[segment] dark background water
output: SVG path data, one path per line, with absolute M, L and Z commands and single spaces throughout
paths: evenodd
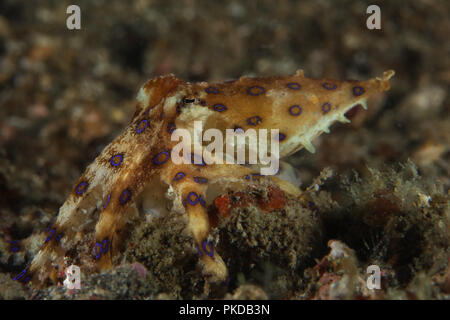
M 449 0 L 377 1 L 381 11 L 381 30 L 370 30 L 366 28 L 367 8 L 373 1 L 231 1 L 195 0 L 175 1 L 160 0 L 110 1 L 27 1 L 1 0 L 0 5 L 0 226 L 16 237 L 24 237 L 32 232 L 31 228 L 11 228 L 23 224 L 37 209 L 55 213 L 84 169 L 96 156 L 128 123 L 134 111 L 136 93 L 140 85 L 153 76 L 170 73 L 188 81 L 213 81 L 234 79 L 242 75 L 260 76 L 290 74 L 302 67 L 308 77 L 365 79 L 381 75 L 384 70 L 393 69 L 397 72 L 390 91 L 369 101 L 369 110 L 353 112 L 351 125 L 336 124 L 329 134 L 314 141 L 317 151 L 313 156 L 304 150 L 290 159 L 307 183 L 324 167 L 330 166 L 343 175 L 353 169 L 363 173 L 367 164 L 376 167 L 386 164 L 396 164 L 411 158 L 425 177 L 443 182 L 447 191 L 449 184 L 450 126 L 448 89 L 450 81 Z M 66 7 L 75 3 L 81 7 L 81 30 L 67 30 L 66 25 Z

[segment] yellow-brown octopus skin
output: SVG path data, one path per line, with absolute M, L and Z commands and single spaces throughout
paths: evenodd
M 145 83 L 138 93 L 136 111 L 130 124 L 87 168 L 60 209 L 55 223 L 48 229 L 44 244 L 29 266 L 14 278 L 19 281 L 42 285 L 50 278 L 67 266 L 67 260 L 81 267 L 83 272 L 107 269 L 121 262 L 121 254 L 130 225 L 143 220 L 142 208 L 149 208 L 165 213 L 176 212 L 187 215 L 188 221 L 187 227 L 193 238 L 193 245 L 198 251 L 203 273 L 210 281 L 224 281 L 227 277 L 227 269 L 222 259 L 207 240 L 211 227 L 206 209 L 208 187 L 219 186 L 222 191 L 245 186 L 252 171 L 248 167 L 236 164 L 175 164 L 171 159 L 171 150 L 179 142 L 171 140 L 171 134 L 177 127 L 192 130 L 194 121 L 202 121 L 203 129 L 216 128 L 223 132 L 227 129 L 279 129 L 279 150 L 280 158 L 286 157 L 304 147 L 311 152 L 315 152 L 311 140 L 326 131 L 334 121 L 349 122 L 343 115 L 355 105 L 365 105 L 368 96 L 390 89 L 389 79 L 395 74 L 392 70 L 384 72 L 383 76 L 365 81 L 342 81 L 327 79 L 311 79 L 304 77 L 303 70 L 298 70 L 294 75 L 288 76 L 261 78 L 242 77 L 238 80 L 212 84 L 184 82 L 172 75 L 158 77 Z M 277 185 L 286 192 L 300 198 L 303 191 L 288 182 L 272 176 L 261 178 Z

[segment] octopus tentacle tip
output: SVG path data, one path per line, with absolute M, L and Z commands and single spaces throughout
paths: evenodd
M 383 74 L 382 79 L 388 81 L 386 80 L 390 80 L 395 74 L 395 71 L 391 69 L 386 71 Z

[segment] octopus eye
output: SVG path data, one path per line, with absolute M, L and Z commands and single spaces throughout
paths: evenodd
M 186 98 L 183 100 L 184 104 L 191 104 L 195 102 L 197 100 L 194 98 Z

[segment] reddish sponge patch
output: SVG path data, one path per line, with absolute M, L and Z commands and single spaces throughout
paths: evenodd
M 232 209 L 236 208 L 247 207 L 250 205 L 256 205 L 261 211 L 269 212 L 281 209 L 285 207 L 287 200 L 285 193 L 277 186 L 269 186 L 267 193 L 263 196 L 256 196 L 250 193 L 236 192 L 229 195 L 221 195 L 214 200 L 214 204 L 218 217 L 223 218 L 229 217 Z
M 279 210 L 285 207 L 287 199 L 285 193 L 278 187 L 269 187 L 268 189 L 267 198 L 259 200 L 258 205 L 261 210 L 268 211 L 268 212 L 272 211 Z
M 217 209 L 218 209 L 218 213 L 221 217 L 225 218 L 229 216 L 230 214 L 230 199 L 228 195 L 221 195 L 214 200 L 214 204 Z

